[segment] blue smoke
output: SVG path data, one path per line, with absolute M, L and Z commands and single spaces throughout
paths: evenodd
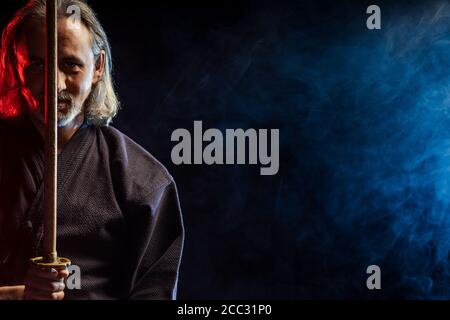
M 277 43 L 284 45 L 271 60 L 279 78 L 301 89 L 297 97 L 291 95 L 286 105 L 296 112 L 296 119 L 286 134 L 298 137 L 287 142 L 299 145 L 299 152 L 294 153 L 298 170 L 297 181 L 312 184 L 317 180 L 309 193 L 299 186 L 297 196 L 315 198 L 314 210 L 308 211 L 308 207 L 300 211 L 302 217 L 308 216 L 306 229 L 296 219 L 298 251 L 320 253 L 321 264 L 326 265 L 320 284 L 323 288 L 325 297 L 337 297 L 342 293 L 338 281 L 344 282 L 347 289 L 364 291 L 365 282 L 348 273 L 365 271 L 364 265 L 379 264 L 383 273 L 385 297 L 424 298 L 450 298 L 450 117 L 450 5 L 446 2 L 428 3 L 424 6 L 406 7 L 382 7 L 382 30 L 372 31 L 365 29 L 364 19 L 343 24 L 331 25 L 333 32 L 319 38 L 317 29 L 280 33 Z M 304 173 L 316 169 L 321 171 L 312 178 L 305 177 Z M 298 205 L 289 208 L 291 215 L 299 218 Z M 293 202 L 292 196 L 287 196 L 281 203 Z M 286 213 L 285 207 L 281 206 L 279 214 Z

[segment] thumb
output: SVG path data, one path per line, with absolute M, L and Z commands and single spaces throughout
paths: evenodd
M 63 278 L 64 279 L 68 277 L 69 273 L 68 269 L 66 266 L 64 269 L 58 270 L 58 274 L 59 278 Z

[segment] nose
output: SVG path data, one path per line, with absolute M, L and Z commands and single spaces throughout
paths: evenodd
M 66 82 L 66 78 L 65 73 L 58 69 L 58 74 L 57 78 L 58 84 L 58 92 L 59 92 L 63 91 L 67 89 Z

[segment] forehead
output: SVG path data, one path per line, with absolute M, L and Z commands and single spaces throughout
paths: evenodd
M 60 56 L 73 55 L 84 58 L 92 54 L 92 40 L 90 32 L 83 23 L 75 25 L 67 18 L 58 19 L 58 53 Z M 32 20 L 24 24 L 21 34 L 21 36 L 17 43 L 18 53 L 30 57 L 34 57 L 44 59 L 45 55 L 46 31 L 45 22 L 42 18 L 38 20 Z

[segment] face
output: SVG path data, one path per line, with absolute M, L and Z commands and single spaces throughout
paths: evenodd
M 104 66 L 104 51 L 95 58 L 92 48 L 92 40 L 89 30 L 82 24 L 77 28 L 73 28 L 73 24 L 67 19 L 58 19 L 58 126 L 63 127 L 71 125 L 79 115 L 84 113 L 84 104 L 94 86 L 101 78 Z M 26 22 L 21 37 L 16 46 L 17 67 L 22 93 L 28 103 L 30 113 L 34 119 L 42 123 L 45 105 L 45 24 L 43 20 Z

